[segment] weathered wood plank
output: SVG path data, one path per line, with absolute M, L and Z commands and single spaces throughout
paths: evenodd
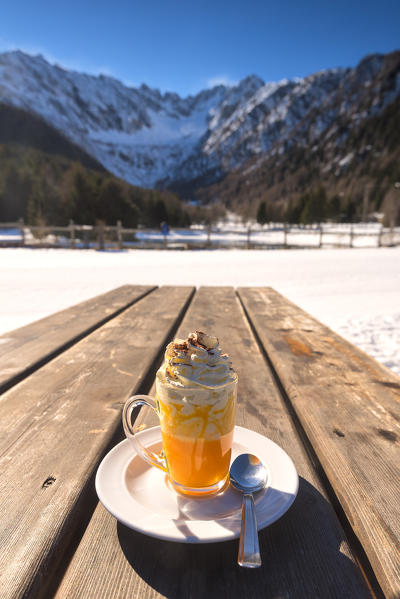
M 181 338 L 196 329 L 212 332 L 219 336 L 222 348 L 229 353 L 239 374 L 239 399 L 237 423 L 271 438 L 285 449 L 293 459 L 301 477 L 298 496 L 287 514 L 279 521 L 260 533 L 260 542 L 263 565 L 258 571 L 245 571 L 237 566 L 237 541 L 195 546 L 156 540 L 131 530 L 120 524 L 99 504 L 55 596 L 59 599 L 74 597 L 89 599 L 144 597 L 239 598 L 256 597 L 337 598 L 370 597 L 370 593 L 356 564 L 343 531 L 307 456 L 263 357 L 260 352 L 232 288 L 202 288 L 197 293 L 177 333 Z
M 82 523 L 81 503 L 87 486 L 91 481 L 90 492 L 94 495 L 92 476 L 98 463 L 120 425 L 121 407 L 131 392 L 139 392 L 158 358 L 160 347 L 164 345 L 178 323 L 193 291 L 189 287 L 173 288 L 166 287 L 158 289 L 50 362 L 0 397 L 1 422 L 0 465 L 0 545 L 4 550 L 0 558 L 0 578 L 3 598 L 35 597 L 54 572 L 55 565 L 66 549 L 71 535 Z
M 400 593 L 400 380 L 396 375 L 344 340 L 273 290 L 268 288 L 254 289 L 239 289 L 239 294 L 252 323 L 281 381 L 314 450 L 362 546 L 387 597 L 399 598 Z
M 125 285 L 30 324 L 0 336 L 0 393 L 4 391 L 100 326 L 151 291 L 155 287 Z

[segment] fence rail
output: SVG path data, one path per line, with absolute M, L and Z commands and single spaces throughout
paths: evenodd
M 273 224 L 262 227 L 258 226 L 250 227 L 236 226 L 228 227 L 198 227 L 187 229 L 175 229 L 165 236 L 160 230 L 141 228 L 125 228 L 119 220 L 116 225 L 80 225 L 72 221 L 66 226 L 30 226 L 21 221 L 0 224 L 0 247 L 44 247 L 86 249 L 92 248 L 96 249 L 153 248 L 181 249 L 218 248 L 289 248 L 356 247 L 388 247 L 400 244 L 400 228 L 386 228 L 375 223 L 333 224 L 324 224 L 304 226 L 283 224 Z

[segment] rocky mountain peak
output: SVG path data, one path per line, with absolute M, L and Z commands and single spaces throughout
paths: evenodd
M 0 53 L 0 103 L 19 107 L 38 115 L 105 166 L 108 170 L 134 184 L 149 187 L 201 180 L 217 180 L 233 170 L 242 168 L 250 161 L 256 164 L 272 155 L 279 155 L 295 144 L 300 146 L 315 143 L 328 132 L 336 143 L 341 143 L 343 132 L 337 137 L 338 123 L 343 117 L 356 124 L 380 111 L 397 97 L 400 91 L 399 52 L 386 56 L 375 54 L 366 57 L 354 68 L 337 68 L 318 72 L 301 79 L 266 82 L 256 75 L 249 75 L 233 86 L 219 85 L 184 98 L 172 92 L 162 93 L 143 84 L 139 87 L 128 87 L 116 79 L 105 75 L 94 76 L 70 71 L 48 63 L 42 56 L 31 56 L 19 51 Z

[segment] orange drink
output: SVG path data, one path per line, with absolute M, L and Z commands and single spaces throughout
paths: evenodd
M 188 488 L 206 487 L 210 487 L 225 479 L 230 463 L 231 450 L 233 433 L 231 433 L 215 440 L 186 438 L 162 433 L 164 451 L 169 467 L 169 471 L 171 478 L 175 481 L 181 481 L 181 484 Z
M 228 355 L 221 352 L 217 338 L 197 331 L 184 340 L 176 339 L 167 346 L 163 363 L 156 375 L 156 401 L 148 396 L 139 395 L 131 397 L 125 404 L 122 417 L 125 433 L 139 455 L 150 464 L 159 468 L 167 473 L 169 481 L 175 490 L 188 495 L 205 495 L 217 492 L 223 488 L 228 478 L 234 429 L 237 389 L 237 376 L 231 365 Z M 143 428 L 139 414 L 132 426 L 132 411 L 143 406 L 153 408 L 159 417 L 162 439 L 162 453 L 155 453 L 141 443 L 140 432 Z
M 237 378 L 236 374 L 230 382 L 211 388 L 203 387 L 191 387 L 179 388 L 157 378 L 157 405 L 161 425 L 163 450 L 166 461 L 169 476 L 175 487 L 183 492 L 196 494 L 216 491 L 224 485 L 228 475 L 231 453 L 235 415 Z

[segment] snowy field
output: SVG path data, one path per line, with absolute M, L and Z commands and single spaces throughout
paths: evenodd
M 355 224 L 337 223 L 304 226 L 288 225 L 286 236 L 283 224 L 260 225 L 254 222 L 247 224 L 222 221 L 210 230 L 209 242 L 216 247 L 220 245 L 231 248 L 246 248 L 248 240 L 253 247 L 277 247 L 287 245 L 302 248 L 314 248 L 320 245 L 343 247 L 378 247 L 380 242 L 383 246 L 400 244 L 400 226 L 390 229 L 377 223 L 359 223 Z M 189 229 L 172 229 L 168 236 L 168 244 L 185 243 L 193 246 L 206 243 L 208 239 L 208 234 L 205 226 L 193 226 Z M 163 237 L 160 231 L 139 230 L 136 235 L 138 241 L 150 241 L 162 243 Z M 250 237 L 247 236 L 250 227 Z
M 142 249 L 151 246 L 161 249 L 167 244 L 171 248 L 178 245 L 195 249 L 204 248 L 207 243 L 212 248 L 244 249 L 250 244 L 254 248 L 281 248 L 288 246 L 294 248 L 337 247 L 335 248 L 354 247 L 359 248 L 400 245 L 400 226 L 391 229 L 378 223 L 359 223 L 355 224 L 339 223 L 325 223 L 321 225 L 287 225 L 286 230 L 282 223 L 261 225 L 250 221 L 246 224 L 233 220 L 234 216 L 230 215 L 226 221 L 219 222 L 208 231 L 205 226 L 195 225 L 185 229 L 173 228 L 165 238 L 159 229 L 137 229 L 134 236 L 121 230 L 125 247 Z M 22 244 L 23 237 L 27 247 L 39 247 L 44 245 L 48 247 L 69 248 L 71 243 L 69 227 L 24 227 L 23 232 L 17 227 L 0 225 L 0 244 L 16 247 Z M 82 228 L 79 224 L 74 233 L 74 243 L 76 248 L 98 248 L 98 243 L 93 232 L 94 227 L 86 225 Z M 118 246 L 115 227 L 106 228 L 104 241 L 106 249 L 114 249 Z M 92 231 L 92 238 L 85 241 L 83 228 L 89 236 Z
M 271 286 L 394 371 L 400 374 L 400 248 L 288 250 L 207 250 L 195 251 L 149 250 L 102 252 L 91 250 L 8 249 L 0 249 L 0 334 L 16 328 L 122 284 L 195 285 Z

